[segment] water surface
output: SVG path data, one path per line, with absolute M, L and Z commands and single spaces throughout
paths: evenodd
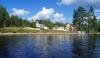
M 3 35 L 1 36 L 0 37 L 0 58 L 100 58 L 100 35 Z

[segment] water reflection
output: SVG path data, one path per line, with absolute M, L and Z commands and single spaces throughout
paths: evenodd
M 100 38 L 100 37 L 98 37 L 100 35 L 96 36 L 98 35 L 84 35 L 86 36 L 81 36 L 76 39 L 73 40 L 73 48 L 74 46 L 73 51 L 74 55 L 75 53 L 74 58 L 100 58 L 100 56 L 98 55 L 94 55 L 97 53 L 93 53 L 96 52 L 98 53 L 96 54 L 100 54 L 100 49 L 97 51 L 95 51 L 96 48 L 97 50 L 96 45 L 97 40 L 96 42 L 97 38 L 99 38 Z M 99 41 L 99 45 L 100 43 L 100 39 Z M 100 47 L 100 45 L 98 47 L 99 49 Z M 99 53 L 98 52 L 99 50 Z
M 12 36 L 0 36 L 0 58 L 100 58 L 99 53 L 100 55 L 100 35 L 14 35 Z

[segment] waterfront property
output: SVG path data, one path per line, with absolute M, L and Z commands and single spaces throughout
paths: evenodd
M 36 28 L 40 28 L 48 30 L 48 27 L 44 25 L 42 20 L 36 20 Z
M 66 24 L 65 30 L 68 31 L 76 32 L 77 31 L 75 26 L 71 24 Z
M 60 27 L 55 26 L 54 28 L 53 26 L 53 30 L 61 31 L 65 31 L 65 28 L 62 26 L 58 26 Z
M 75 27 L 71 24 L 66 24 L 65 28 L 64 26 L 57 26 L 53 27 L 53 30 L 64 31 L 72 32 L 76 32 L 77 31 Z
M 76 29 L 72 24 L 66 24 L 66 26 L 56 26 L 52 27 L 52 30 L 61 31 L 69 31 L 67 32 L 72 31 L 72 32 L 76 31 Z M 44 24 L 43 20 L 36 20 L 35 24 L 36 22 L 36 28 L 45 29 L 45 30 L 49 30 L 49 28 Z

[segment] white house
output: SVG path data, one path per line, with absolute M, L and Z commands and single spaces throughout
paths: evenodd
M 67 24 L 65 28 L 66 31 L 74 31 L 75 33 L 76 29 L 72 24 Z
M 76 28 L 71 24 L 67 24 L 66 27 L 61 26 L 57 27 L 53 27 L 53 30 L 65 31 L 71 31 L 75 32 L 76 30 Z
M 70 31 L 71 27 L 70 23 L 69 25 L 68 23 L 65 28 L 66 31 Z
M 66 29 L 62 26 L 58 27 L 53 27 L 53 31 L 54 30 L 64 31 Z
M 36 27 L 38 28 L 42 28 L 47 30 L 49 28 L 43 24 L 42 20 L 37 20 L 36 23 Z

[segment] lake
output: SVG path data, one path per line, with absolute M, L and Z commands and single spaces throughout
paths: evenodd
M 100 58 L 100 35 L 88 35 L 90 34 L 84 35 L 79 35 L 73 34 L 75 35 L 1 35 L 0 38 L 0 58 Z

